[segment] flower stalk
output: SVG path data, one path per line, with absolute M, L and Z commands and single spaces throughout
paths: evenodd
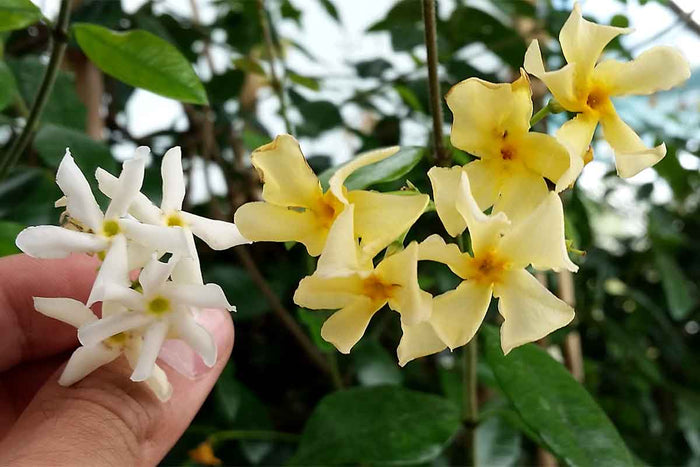
M 430 105 L 433 124 L 433 138 L 434 156 L 435 164 L 439 166 L 448 166 L 452 159 L 444 146 L 443 125 L 443 117 L 440 86 L 437 69 L 438 65 L 436 27 L 436 8 L 434 0 L 423 0 L 422 5 L 422 10 L 424 22 L 427 57 Z
M 462 354 L 462 376 L 463 380 L 462 421 L 465 431 L 465 464 L 472 466 L 476 465 L 477 454 L 476 441 L 476 430 L 478 422 L 477 373 L 478 349 L 478 340 L 474 337 L 470 342 L 465 345 Z
M 0 162 L 0 180 L 4 179 L 17 162 L 31 140 L 37 125 L 50 96 L 61 65 L 68 40 L 68 26 L 70 15 L 71 0 L 61 0 L 58 18 L 52 32 L 53 38 L 53 47 L 49 63 L 21 134 L 15 140 Z

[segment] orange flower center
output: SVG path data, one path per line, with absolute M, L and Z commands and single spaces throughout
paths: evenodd
M 501 281 L 503 272 L 507 269 L 508 263 L 504 260 L 499 258 L 494 252 L 490 251 L 472 259 L 471 267 L 472 271 L 470 275 L 469 279 L 477 281 L 486 284 L 496 283 Z
M 397 284 L 393 284 L 386 282 L 374 274 L 364 279 L 362 286 L 364 295 L 375 301 L 386 301 L 393 297 L 394 295 L 401 286 Z

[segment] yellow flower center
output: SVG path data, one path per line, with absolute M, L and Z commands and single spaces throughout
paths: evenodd
M 312 209 L 320 225 L 329 229 L 337 217 L 344 208 L 344 205 L 329 191 L 320 198 L 316 206 Z
M 514 148 L 512 146 L 508 145 L 503 145 L 500 150 L 501 158 L 505 161 L 509 161 L 513 159 L 514 159 L 516 153 Z
M 149 301 L 147 308 L 148 312 L 157 316 L 162 315 L 170 311 L 171 307 L 170 302 L 166 297 L 158 296 Z
M 180 227 L 184 227 L 185 223 L 183 219 L 176 213 L 175 213 L 168 215 L 166 218 L 166 225 L 170 227 L 176 226 Z
M 488 284 L 497 283 L 501 281 L 503 272 L 508 268 L 508 263 L 493 252 L 490 251 L 472 259 L 471 264 L 471 273 L 469 279 L 477 281 L 481 283 Z
M 600 112 L 604 110 L 607 105 L 609 101 L 609 96 L 604 90 L 599 87 L 593 87 L 589 93 L 586 99 L 586 105 L 590 108 L 596 111 Z
M 102 225 L 102 232 L 105 237 L 112 237 L 120 233 L 120 226 L 116 220 L 105 220 Z
M 97 252 L 97 256 L 101 261 L 105 261 L 104 260 L 106 256 L 106 251 L 104 250 Z
M 109 347 L 122 347 L 126 342 L 129 336 L 126 332 L 122 332 L 109 337 L 102 342 Z
M 394 296 L 394 295 L 401 286 L 397 284 L 393 284 L 386 282 L 374 274 L 364 279 L 362 286 L 364 295 L 375 301 L 386 301 Z

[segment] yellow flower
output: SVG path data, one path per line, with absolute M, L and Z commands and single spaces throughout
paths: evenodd
M 338 310 L 325 321 L 321 331 L 321 336 L 343 353 L 349 353 L 352 347 L 360 340 L 373 315 L 386 304 L 392 309 L 400 313 L 402 321 L 413 323 L 427 320 L 430 315 L 432 297 L 418 287 L 417 264 L 418 246 L 414 241 L 407 248 L 384 259 L 375 268 L 371 260 L 361 254 L 353 232 L 353 220 L 358 215 L 353 213 L 355 207 L 351 205 L 340 214 L 330 230 L 325 248 L 319 259 L 318 267 L 314 274 L 303 279 L 294 295 L 294 301 L 297 305 L 312 309 L 329 309 Z
M 318 179 L 307 163 L 297 141 L 290 135 L 280 135 L 272 142 L 257 149 L 250 157 L 263 182 L 262 201 L 248 203 L 240 207 L 235 214 L 235 222 L 242 234 L 251 241 L 295 241 L 303 243 L 311 256 L 318 256 L 324 248 L 329 230 L 339 215 L 349 205 L 353 205 L 355 214 L 355 238 L 360 238 L 362 253 L 371 258 L 408 229 L 423 212 L 429 201 L 428 195 L 401 196 L 363 190 L 347 191 L 343 185 L 346 178 L 354 171 L 363 166 L 377 162 L 398 152 L 398 147 L 377 150 L 358 156 L 336 172 L 330 181 L 330 189 L 324 193 Z
M 524 66 L 527 71 L 542 80 L 556 99 L 566 110 L 579 113 L 574 119 L 568 122 L 556 134 L 576 155 L 583 156 L 591 140 L 598 122 L 602 125 L 604 137 L 614 150 L 616 167 L 619 175 L 626 178 L 632 176 L 660 161 L 667 154 L 664 143 L 652 149 L 647 147 L 640 138 L 618 115 L 611 101 L 611 97 L 630 95 L 647 95 L 679 85 L 690 76 L 689 64 L 675 48 L 660 46 L 651 48 L 632 61 L 624 62 L 609 59 L 598 64 L 602 51 L 610 41 L 619 35 L 630 33 L 631 29 L 600 25 L 584 20 L 578 2 L 560 32 L 559 39 L 564 56 L 568 64 L 557 71 L 546 72 L 537 40 L 533 41 L 526 52 Z M 580 158 L 577 162 L 580 171 L 584 164 Z M 569 181 L 575 181 L 576 173 Z
M 513 83 L 493 84 L 473 77 L 454 86 L 446 96 L 447 103 L 454 115 L 451 137 L 451 144 L 478 157 L 479 159 L 445 174 L 446 178 L 440 180 L 432 179 L 436 209 L 449 234 L 455 237 L 465 229 L 465 223 L 454 208 L 454 196 L 458 187 L 461 170 L 465 171 L 472 182 L 473 194 L 480 208 L 484 210 L 493 205 L 495 212 L 504 212 L 514 220 L 531 211 L 548 193 L 546 178 L 556 184 L 570 166 L 570 156 L 565 147 L 558 143 L 554 137 L 541 133 L 529 132 L 532 113 L 531 91 L 527 75 L 521 69 L 521 77 Z
M 419 260 L 429 260 L 444 263 L 463 280 L 457 288 L 435 297 L 430 322 L 438 338 L 451 349 L 464 345 L 472 339 L 485 316 L 492 296 L 498 298 L 498 309 L 504 320 L 501 330 L 501 345 L 505 354 L 519 345 L 537 340 L 569 323 L 574 318 L 574 310 L 551 293 L 525 269 L 530 265 L 537 269 L 567 269 L 575 272 L 577 268 L 568 257 L 564 239 L 563 212 L 561 201 L 556 193 L 551 192 L 533 212 L 518 223 L 511 224 L 503 213 L 487 216 L 480 209 L 471 193 L 467 174 L 461 174 L 456 199 L 456 208 L 469 228 L 473 255 L 462 253 L 455 244 L 446 244 L 440 236 L 432 235 L 419 245 Z M 424 327 L 421 341 L 415 344 L 408 353 L 414 358 L 432 353 L 431 348 L 437 346 L 436 340 L 427 340 L 427 332 Z

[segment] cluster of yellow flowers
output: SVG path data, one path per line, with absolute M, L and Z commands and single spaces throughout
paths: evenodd
M 236 211 L 235 222 L 243 236 L 253 241 L 295 241 L 303 243 L 311 256 L 320 256 L 316 272 L 302 280 L 294 296 L 295 304 L 312 309 L 338 309 L 323 325 L 322 337 L 347 354 L 363 335 L 373 315 L 386 304 L 400 314 L 403 336 L 397 350 L 401 366 L 413 359 L 466 344 L 474 337 L 495 295 L 502 318 L 501 341 L 504 352 L 541 338 L 571 322 L 575 310 L 549 292 L 526 268 L 577 271 L 577 266 L 570 261 L 565 243 L 563 207 L 558 194 L 573 184 L 592 155 L 589 147 L 598 122 L 614 152 L 618 175 L 629 178 L 665 157 L 665 145 L 650 148 L 618 117 L 610 97 L 633 94 L 642 95 L 671 88 L 690 77 L 689 65 L 679 52 L 669 47 L 654 47 L 628 63 L 611 60 L 598 62 L 605 45 L 628 29 L 597 25 L 584 19 L 577 4 L 558 37 L 567 65 L 556 71 L 546 71 L 536 39 L 528 48 L 520 78 L 509 84 L 493 84 L 473 77 L 454 86 L 445 97 L 454 116 L 451 144 L 477 157 L 474 162 L 449 168 L 433 167 L 429 172 L 436 211 L 450 237 L 458 237 L 468 228 L 471 245 L 468 253 L 436 234 L 403 247 L 401 239 L 427 208 L 430 198 L 414 191 L 398 194 L 346 189 L 344 182 L 353 171 L 392 156 L 399 148 L 381 149 L 358 156 L 335 173 L 325 194 L 294 138 L 284 134 L 254 152 L 251 160 L 263 180 L 263 201 L 245 204 Z M 533 110 L 529 80 L 525 70 L 545 82 L 560 107 L 577 115 L 552 136 L 529 131 Z M 433 261 L 445 264 L 463 281 L 454 289 L 435 297 L 418 287 L 418 261 Z M 381 260 L 376 257 L 387 248 Z

